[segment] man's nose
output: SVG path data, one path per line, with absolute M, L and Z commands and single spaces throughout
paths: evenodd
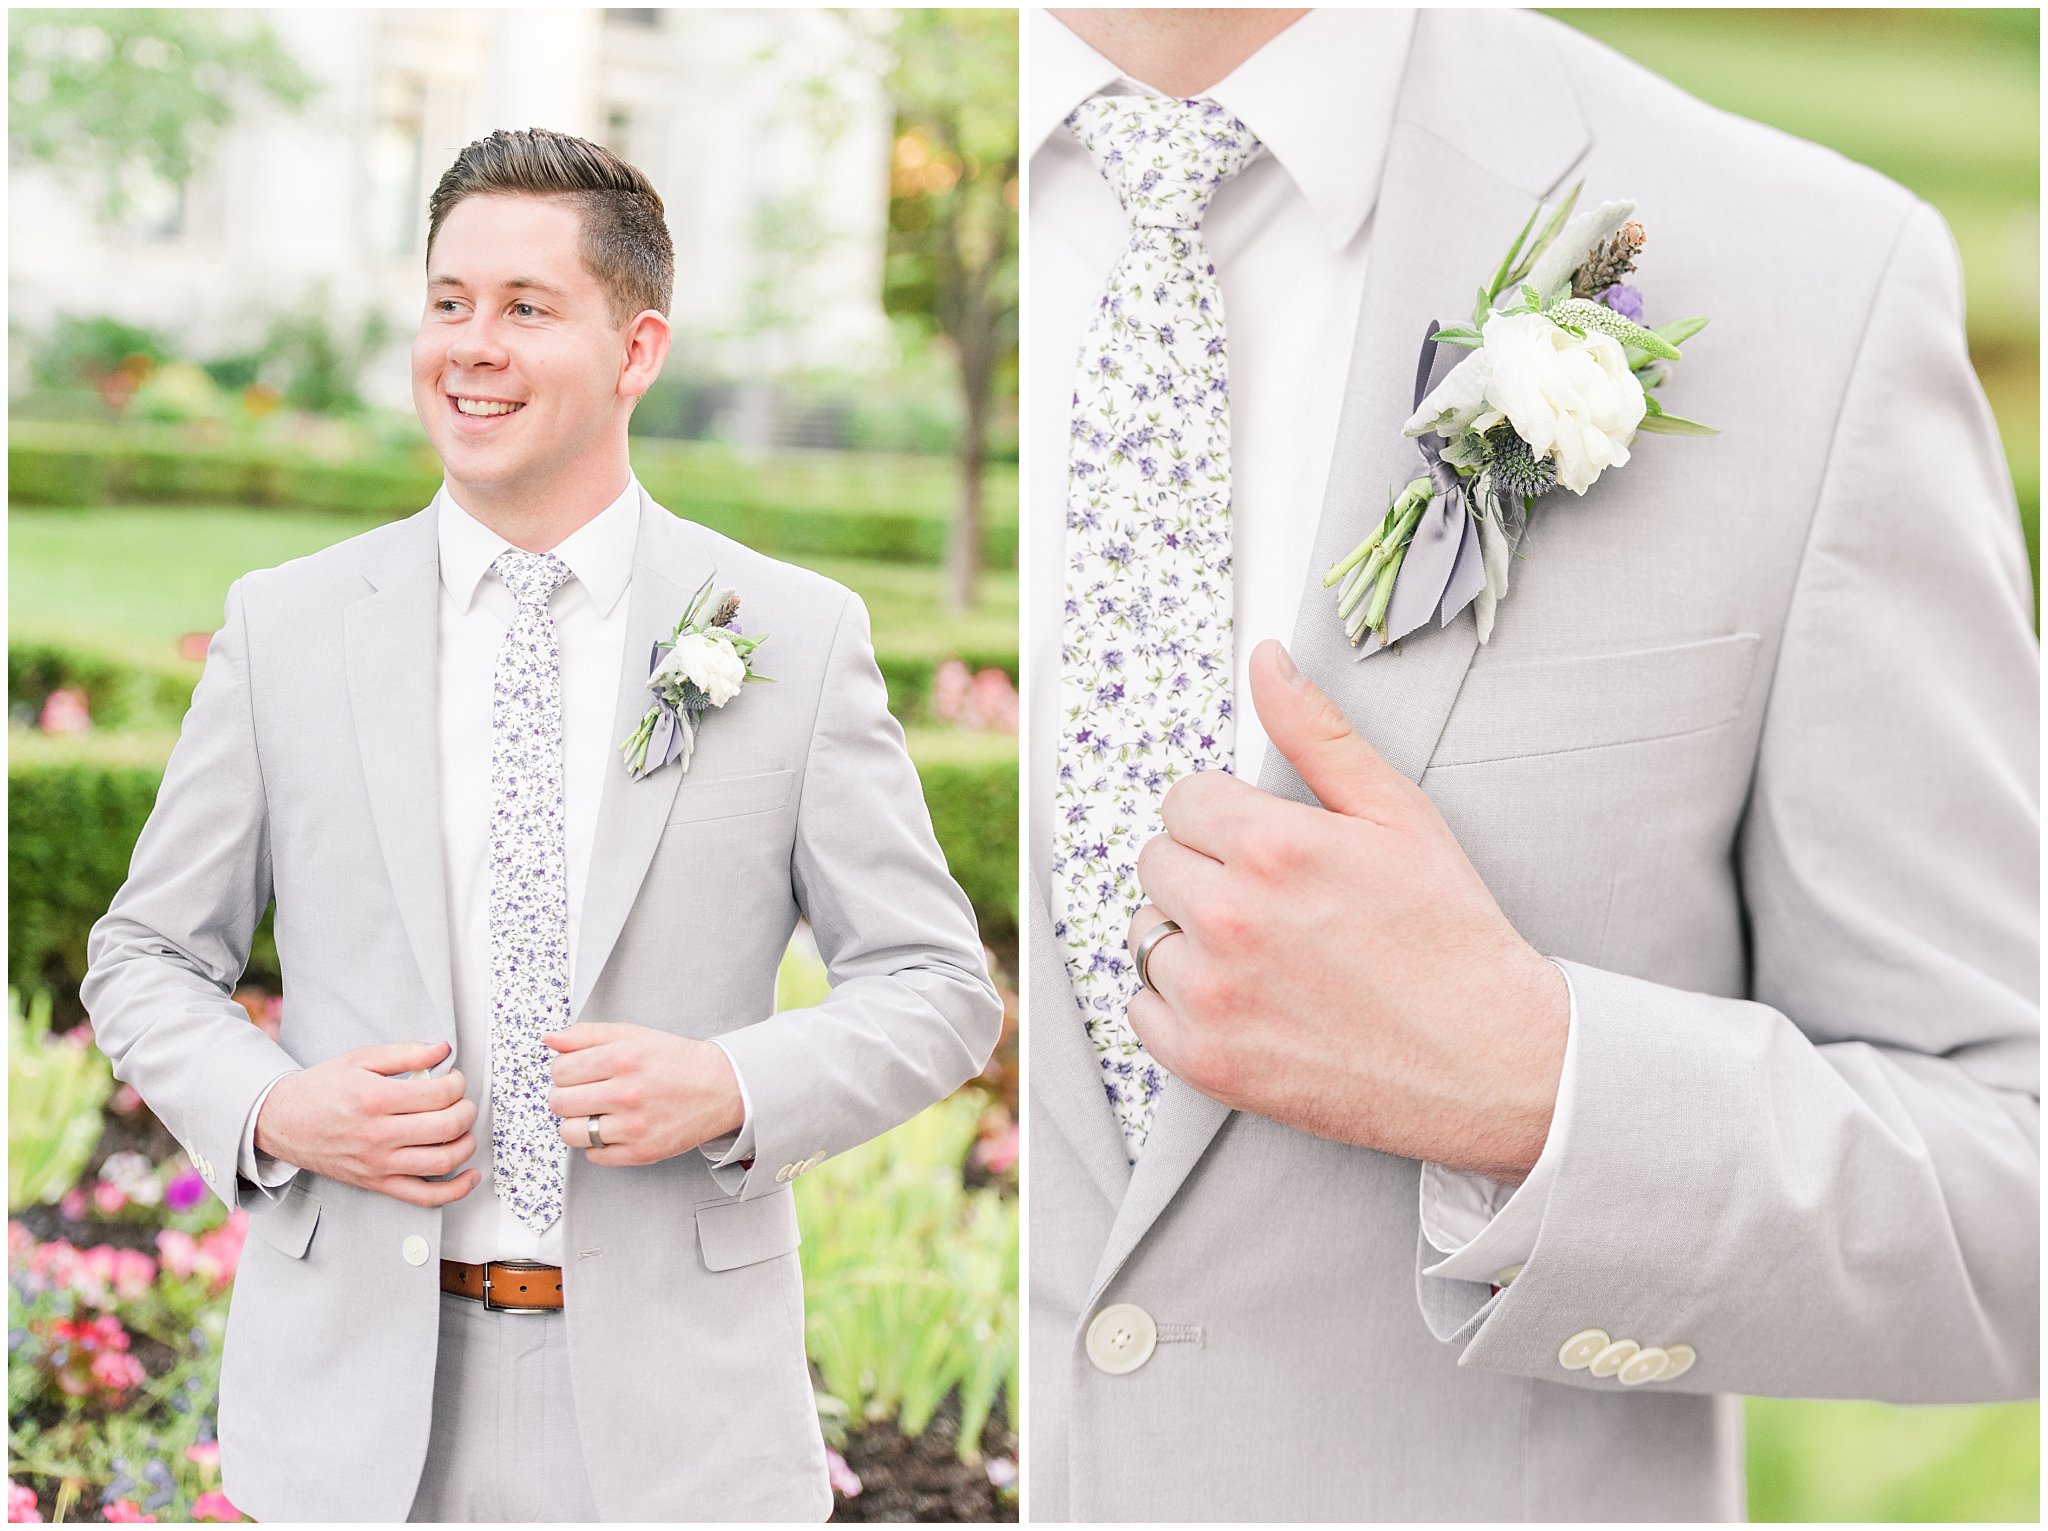
M 492 365 L 503 364 L 505 350 L 496 328 L 488 316 L 474 315 L 460 327 L 450 344 L 447 352 L 449 360 L 459 365 Z

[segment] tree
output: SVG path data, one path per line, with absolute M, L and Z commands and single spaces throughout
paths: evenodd
M 115 222 L 129 210 L 138 173 L 181 187 L 228 127 L 252 108 L 267 102 L 297 110 L 310 99 L 317 86 L 253 12 L 161 9 L 15 10 L 9 16 L 10 159 L 61 174 L 90 195 L 102 222 Z
M 985 513 L 983 494 L 991 408 L 997 385 L 1006 375 L 1014 388 L 1018 326 L 1017 220 L 1019 180 L 1017 11 L 1010 9 L 897 9 L 888 37 L 891 57 L 885 80 L 897 118 L 885 308 L 926 318 L 951 347 L 958 365 L 965 420 L 957 453 L 962 477 L 959 508 L 948 538 L 946 604 L 957 611 L 972 605 L 983 552 Z

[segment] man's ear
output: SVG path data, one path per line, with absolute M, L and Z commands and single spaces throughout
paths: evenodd
M 659 375 L 672 343 L 672 330 L 668 319 L 657 310 L 647 309 L 635 316 L 622 331 L 625 344 L 618 387 L 621 396 L 637 401 L 652 385 Z

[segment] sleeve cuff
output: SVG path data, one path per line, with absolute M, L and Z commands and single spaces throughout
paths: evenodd
M 1424 1268 L 1422 1274 L 1501 1287 L 1508 1286 L 1533 1253 L 1559 1162 L 1565 1150 L 1563 1130 L 1574 1085 L 1578 1011 L 1569 973 L 1553 961 L 1565 978 L 1570 1004 L 1567 1041 L 1551 1128 L 1541 1155 L 1522 1185 L 1512 1188 L 1483 1176 L 1424 1162 L 1420 1178 L 1420 1221 L 1426 1243 L 1444 1258 Z
M 299 1168 L 256 1148 L 255 1137 L 257 1122 L 267 1097 L 286 1074 L 281 1074 L 264 1087 L 250 1111 L 243 1128 L 236 1171 L 244 1179 L 263 1189 L 274 1189 L 289 1183 L 298 1172 Z
M 714 1169 L 735 1166 L 754 1157 L 755 1149 L 754 1121 L 750 1095 L 744 1077 L 730 1051 L 722 1042 L 712 1039 L 731 1065 L 740 1091 L 744 1119 L 737 1132 L 729 1133 L 700 1145 L 698 1150 Z

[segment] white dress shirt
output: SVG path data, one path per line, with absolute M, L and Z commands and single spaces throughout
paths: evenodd
M 490 1178 L 490 836 L 493 679 L 499 650 L 516 614 L 516 601 L 492 566 L 510 543 L 462 509 L 444 482 L 435 500 L 440 572 L 436 669 L 439 804 L 455 1010 L 456 1064 L 479 1111 L 474 1126 L 479 1148 L 468 1164 L 485 1172 L 476 1189 L 443 1210 L 441 1256 L 466 1262 L 520 1258 L 559 1265 L 564 1246 L 561 1219 L 537 1234 L 498 1199 Z M 609 506 L 550 550 L 574 575 L 553 592 L 548 605 L 558 639 L 562 676 L 568 943 L 572 972 L 606 773 L 623 768 L 613 731 L 643 493 L 630 472 L 625 489 Z M 239 1172 L 267 1188 L 288 1182 L 296 1169 L 254 1149 L 254 1128 L 267 1088 L 246 1123 Z M 715 1164 L 750 1155 L 752 1135 L 749 1119 L 734 1142 L 704 1145 Z
M 1263 638 L 1291 639 L 1322 507 L 1365 283 L 1370 279 L 1371 219 L 1416 16 L 1410 9 L 1317 9 L 1288 27 L 1204 95 L 1218 101 L 1263 141 L 1267 152 L 1215 193 L 1202 229 L 1222 287 L 1230 369 L 1233 577 L 1238 774 L 1256 782 L 1268 741 L 1249 702 L 1248 657 Z M 1052 844 L 1060 664 L 1057 592 L 1065 587 L 1066 422 L 1079 345 L 1102 285 L 1128 240 L 1128 220 L 1107 183 L 1063 119 L 1096 92 L 1150 92 L 1042 10 L 1027 13 L 1030 67 L 1025 125 L 1029 214 L 1024 306 L 1028 335 L 1024 384 L 1026 400 L 1026 699 L 1033 750 L 1027 766 L 1028 829 L 1040 894 L 1050 897 L 1043 849 Z M 1520 1192 L 1483 1178 L 1424 1165 L 1421 1216 L 1426 1237 L 1451 1257 L 1430 1270 L 1457 1279 L 1496 1281 L 1528 1259 L 1561 1146 L 1556 1131 Z M 1569 1038 L 1555 1121 L 1561 1124 L 1573 1072 Z

